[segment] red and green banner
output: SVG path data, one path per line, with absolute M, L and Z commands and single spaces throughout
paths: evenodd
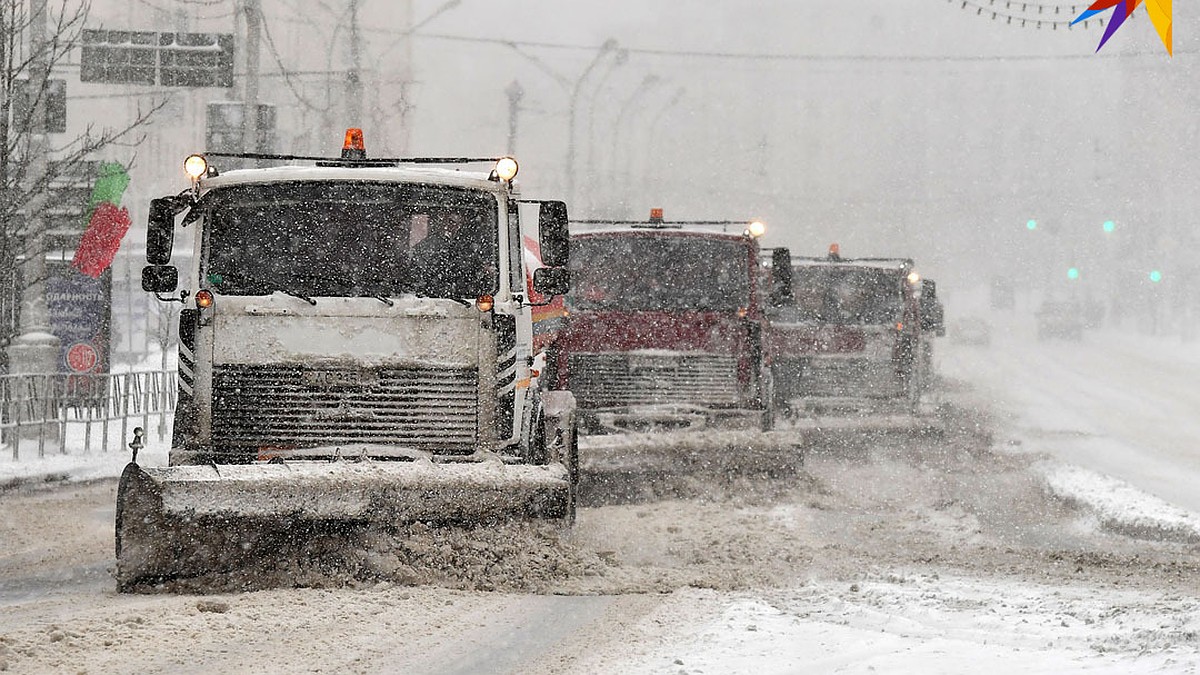
M 72 266 L 87 276 L 98 278 L 112 263 L 123 239 L 132 222 L 128 210 L 120 206 L 121 198 L 131 179 L 123 165 L 113 162 L 101 164 L 88 206 L 89 222 L 73 258 Z

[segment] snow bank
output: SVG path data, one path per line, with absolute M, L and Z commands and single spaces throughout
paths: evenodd
M 110 425 L 110 451 L 95 449 L 84 453 L 82 441 L 72 441 L 72 433 L 68 434 L 67 452 L 47 446 L 45 457 L 38 457 L 36 443 L 28 441 L 22 445 L 19 459 L 14 459 L 11 447 L 6 446 L 0 449 L 0 488 L 37 483 L 86 481 L 117 478 L 131 458 L 128 449 L 115 450 L 125 446 L 118 437 L 121 426 L 119 422 Z M 138 462 L 148 466 L 166 466 L 169 441 L 159 442 L 154 433 L 147 440 L 148 447 L 139 451 Z M 92 439 L 94 446 L 100 446 L 98 439 Z M 130 430 L 139 423 L 129 424 Z
M 1195 636 L 1200 627 L 1196 600 L 1080 587 L 1043 586 L 1010 581 L 890 575 L 884 579 L 841 584 L 822 582 L 787 591 L 729 596 L 696 589 L 682 590 L 634 627 L 647 641 L 661 646 L 641 653 L 609 653 L 572 670 L 639 673 L 881 673 L 1052 673 L 1073 672 L 1106 673 L 1180 672 L 1200 662 L 1200 647 Z
M 1190 543 L 1200 543 L 1200 516 L 1175 506 L 1163 500 L 1143 492 L 1121 480 L 1076 466 L 1046 462 L 1039 467 L 1044 473 L 1047 485 L 1051 492 L 1068 501 L 1082 505 L 1095 513 L 1105 529 L 1134 537 Z

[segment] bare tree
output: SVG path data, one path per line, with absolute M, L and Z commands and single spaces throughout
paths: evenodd
M 0 347 L 8 344 L 19 331 L 19 300 L 25 289 L 44 282 L 41 264 L 28 266 L 40 273 L 22 274 L 20 268 L 43 253 L 39 248 L 51 220 L 38 217 L 53 194 L 56 184 L 81 176 L 102 151 L 117 146 L 133 148 L 145 137 L 139 131 L 166 102 L 165 97 L 140 108 L 132 118 L 111 127 L 89 122 L 81 132 L 53 146 L 46 141 L 44 117 L 51 90 L 51 75 L 73 55 L 78 59 L 84 26 L 91 6 L 84 0 L 58 0 L 42 14 L 31 11 L 25 0 L 0 0 Z M 32 30 L 36 16 L 46 22 L 44 31 Z

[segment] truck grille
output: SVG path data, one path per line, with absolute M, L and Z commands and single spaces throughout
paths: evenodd
M 583 408 L 593 408 L 636 405 L 690 404 L 704 406 L 737 404 L 738 398 L 737 362 L 734 356 L 704 354 L 640 354 L 635 353 L 592 353 L 572 354 L 569 359 L 570 388 Z
M 469 454 L 475 450 L 478 412 L 478 373 L 472 369 L 393 368 L 351 369 L 327 369 L 306 367 L 232 365 L 214 369 L 213 441 L 218 451 L 255 454 L 260 447 L 300 448 L 351 443 L 372 443 L 404 446 L 445 454 Z
M 900 383 L 895 373 L 895 368 L 890 360 L 876 360 L 860 358 L 813 358 L 804 363 L 800 383 L 792 390 L 798 395 L 808 397 L 848 397 L 852 398 L 875 397 L 892 397 L 901 394 Z

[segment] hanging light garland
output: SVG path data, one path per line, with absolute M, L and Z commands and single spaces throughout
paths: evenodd
M 1097 16 L 1072 25 L 1072 21 L 1088 8 L 1089 3 L 1073 4 L 1054 4 L 1008 0 L 948 0 L 951 5 L 957 3 L 966 11 L 974 10 L 977 16 L 989 16 L 993 20 L 1001 20 L 1007 25 L 1019 27 L 1031 27 L 1040 29 L 1044 26 L 1056 31 L 1060 26 L 1070 30 L 1079 27 L 1087 28 L 1094 23 L 1100 27 L 1104 26 L 1105 18 Z

